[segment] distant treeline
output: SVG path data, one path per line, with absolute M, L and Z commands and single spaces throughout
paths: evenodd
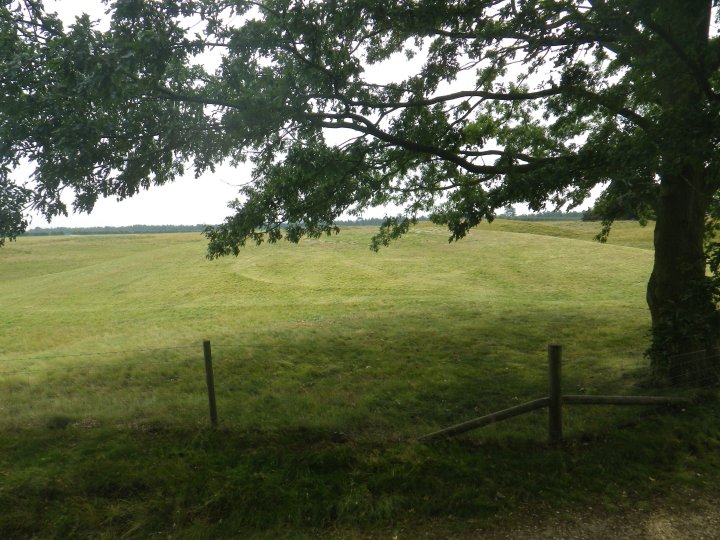
M 24 233 L 25 236 L 51 236 L 74 235 L 101 235 L 124 234 L 153 234 L 170 233 L 193 232 L 201 232 L 208 226 L 203 224 L 195 225 L 143 225 L 121 226 L 87 227 L 57 227 L 47 228 L 37 227 L 29 230 Z
M 340 227 L 347 226 L 380 226 L 384 222 L 384 218 L 358 218 L 353 220 L 340 220 L 335 222 L 336 225 Z M 429 217 L 421 216 L 416 218 L 418 222 L 425 222 L 429 221 Z
M 526 221 L 574 221 L 578 220 L 589 221 L 594 221 L 600 219 L 590 211 L 574 211 L 568 212 L 554 211 L 523 215 L 511 215 L 506 212 L 505 214 L 499 213 L 495 219 L 508 219 Z M 353 226 L 362 225 L 379 226 L 383 223 L 383 219 L 379 218 L 371 218 L 367 219 L 359 218 L 360 219 L 349 221 L 339 221 L 335 223 L 339 226 Z M 429 221 L 429 217 L 417 217 L 418 221 Z
M 509 219 L 526 221 L 600 221 L 604 219 L 602 215 L 593 209 L 583 211 L 559 212 L 541 212 L 536 214 L 518 215 L 511 217 L 504 215 L 498 215 L 497 218 L 502 219 Z M 615 220 L 638 220 L 637 214 L 629 211 L 615 216 Z
M 25 232 L 24 236 L 52 236 L 75 235 L 101 235 L 124 234 L 157 234 L 168 233 L 201 232 L 205 230 L 208 225 L 202 224 L 195 225 L 143 225 L 121 226 L 89 227 L 55 227 L 48 228 L 36 227 Z M 595 221 L 601 218 L 591 211 L 579 212 L 565 212 L 555 211 L 553 212 L 542 212 L 533 214 L 509 216 L 500 214 L 497 219 L 509 219 L 525 221 Z M 383 222 L 383 218 L 359 218 L 354 220 L 341 220 L 335 223 L 339 226 L 380 226 Z M 429 221 L 429 217 L 418 217 L 418 221 Z M 624 219 L 635 219 L 631 215 Z
M 511 217 L 506 215 L 498 215 L 497 217 L 501 219 L 509 219 L 525 221 L 570 221 L 587 220 L 585 216 L 586 212 L 574 211 L 569 212 L 553 211 L 546 212 L 540 212 L 535 214 L 517 215 Z

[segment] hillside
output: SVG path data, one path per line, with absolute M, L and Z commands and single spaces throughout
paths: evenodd
M 541 223 L 498 221 L 480 228 L 461 242 L 448 244 L 446 230 L 423 223 L 402 240 L 376 254 L 367 249 L 374 228 L 349 228 L 338 236 L 292 244 L 282 243 L 272 246 L 248 247 L 239 257 L 210 262 L 204 258 L 204 239 L 199 234 L 111 236 L 107 237 L 26 238 L 0 251 L 2 286 L 8 336 L 3 352 L 7 357 L 32 354 L 96 353 L 126 346 L 127 339 L 140 347 L 171 347 L 231 336 L 234 343 L 243 344 L 242 334 L 250 334 L 252 341 L 300 321 L 320 332 L 341 321 L 358 326 L 375 321 L 377 312 L 404 313 L 408 316 L 385 328 L 406 335 L 416 326 L 412 316 L 422 304 L 429 308 L 422 316 L 445 321 L 444 311 L 457 313 L 455 324 L 493 327 L 496 319 L 516 312 L 526 318 L 550 308 L 569 315 L 588 311 L 586 304 L 601 300 L 612 312 L 592 314 L 610 325 L 629 317 L 640 331 L 647 322 L 643 292 L 652 254 L 626 246 L 647 246 L 650 230 L 633 225 L 619 227 L 611 239 L 620 245 L 602 245 L 592 240 L 598 226 L 579 222 Z M 547 341 L 561 336 L 547 322 L 536 329 L 539 342 L 530 346 L 541 350 Z M 294 328 L 286 340 L 305 331 Z M 417 331 L 427 330 L 423 322 Z
M 290 536 L 378 535 L 432 523 L 442 534 L 508 525 L 516 512 L 572 512 L 596 503 L 611 513 L 629 509 L 619 494 L 628 493 L 647 504 L 670 491 L 708 494 L 718 478 L 716 404 L 699 406 L 678 417 L 658 412 L 594 407 L 567 411 L 567 447 L 558 451 L 545 446 L 545 415 L 534 413 L 442 443 L 418 444 L 414 439 L 435 429 L 546 394 L 546 345 L 559 342 L 565 349 L 565 386 L 583 394 L 643 392 L 648 321 L 644 288 L 652 264 L 651 229 L 619 223 L 608 245 L 591 241 L 598 225 L 579 222 L 537 223 L 500 221 L 480 227 L 459 243 L 447 243 L 447 231 L 425 223 L 377 255 L 367 249 L 374 228 L 350 228 L 336 236 L 292 244 L 250 246 L 237 257 L 208 262 L 203 238 L 197 234 L 24 238 L 0 250 L 0 295 L 3 307 L 3 345 L 0 355 L 0 478 L 0 506 L 11 509 L 0 517 L 0 536 L 145 536 L 158 531 L 190 538 L 209 531 L 213 537 L 262 536 L 290 530 Z M 209 432 L 201 341 L 212 340 L 221 430 Z

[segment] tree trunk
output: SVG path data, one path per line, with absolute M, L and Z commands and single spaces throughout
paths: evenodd
M 647 299 L 652 318 L 652 343 L 650 354 L 654 372 L 669 383 L 701 386 L 718 381 L 718 341 L 720 326 L 710 281 L 706 276 L 704 245 L 705 216 L 708 203 L 702 180 L 702 171 L 686 168 L 685 172 L 662 178 L 657 210 L 657 218 L 654 238 L 655 252 L 654 266 L 647 290 Z
M 672 384 L 704 385 L 718 381 L 718 342 L 720 327 L 711 281 L 706 277 L 706 262 L 704 250 L 705 219 L 712 193 L 706 167 L 713 159 L 714 122 L 709 115 L 702 80 L 707 50 L 711 10 L 711 0 L 665 0 L 655 6 L 651 26 L 657 37 L 657 48 L 646 52 L 653 64 L 652 75 L 658 85 L 660 103 L 662 110 L 656 134 L 661 153 L 660 184 L 656 208 L 655 251 L 654 268 L 648 285 L 647 298 L 652 318 L 652 345 L 649 351 L 654 372 Z

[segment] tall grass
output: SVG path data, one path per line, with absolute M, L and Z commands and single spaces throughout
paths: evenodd
M 638 417 L 637 411 L 588 408 L 568 413 L 569 455 L 543 447 L 545 417 L 539 412 L 444 443 L 420 445 L 413 439 L 429 431 L 545 394 L 545 349 L 550 341 L 565 346 L 565 387 L 583 393 L 632 390 L 645 365 L 648 317 L 643 295 L 652 260 L 650 230 L 620 223 L 607 245 L 592 242 L 596 226 L 582 223 L 521 223 L 503 221 L 480 227 L 461 242 L 448 244 L 446 231 L 424 223 L 379 255 L 368 251 L 372 228 L 351 228 L 340 235 L 301 243 L 246 248 L 237 259 L 205 260 L 203 238 L 193 234 L 23 239 L 0 250 L 3 345 L 0 355 L 0 476 L 8 486 L 0 491 L 0 503 L 11 509 L 0 521 L 5 534 L 144 536 L 154 532 L 233 537 L 234 532 L 285 528 L 315 536 L 314 526 L 374 527 L 407 519 L 410 511 L 421 521 L 450 515 L 491 519 L 531 503 L 543 489 L 558 493 L 560 506 L 605 496 L 606 490 L 624 489 L 649 471 L 666 486 L 677 482 L 687 457 L 685 441 L 665 438 L 676 429 L 666 417 L 652 417 L 653 428 L 636 427 L 633 436 L 615 430 Z M 213 341 L 221 432 L 208 433 L 201 340 Z M 635 437 L 643 441 L 635 465 L 626 463 Z M 576 472 L 585 476 L 582 489 L 568 489 Z M 695 412 L 689 425 L 705 422 L 707 414 Z M 617 480 L 609 478 L 610 466 L 625 470 Z M 42 514 L 41 524 L 24 525 L 27 517 Z M 586 438 L 599 439 L 597 447 L 584 447 Z M 701 437 L 717 437 L 715 425 Z

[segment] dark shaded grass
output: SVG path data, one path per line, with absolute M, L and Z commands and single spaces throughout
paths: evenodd
M 188 537 L 233 537 L 241 533 L 253 534 L 290 528 L 300 535 L 324 528 L 359 528 L 415 524 L 441 518 L 492 525 L 521 512 L 544 513 L 590 506 L 616 511 L 647 503 L 676 489 L 704 489 L 717 483 L 720 449 L 717 403 L 636 416 L 636 422 L 610 425 L 588 432 L 573 432 L 560 449 L 505 431 L 422 444 L 406 439 L 356 439 L 327 430 L 307 428 L 192 432 L 168 428 L 110 430 L 77 428 L 6 432 L 0 444 L 2 451 L 3 488 L 0 492 L 0 533 L 3 537 L 129 536 L 138 538 L 160 533 Z M 544 422 L 544 414 L 533 414 L 514 423 Z

